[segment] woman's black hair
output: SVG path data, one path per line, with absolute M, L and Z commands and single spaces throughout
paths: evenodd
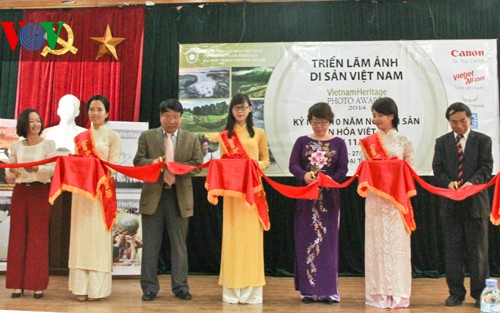
M 102 95 L 94 95 L 86 102 L 87 113 L 90 108 L 91 103 L 94 101 L 99 101 L 103 103 L 106 113 L 109 113 L 110 107 L 110 103 L 108 99 Z M 106 123 L 108 120 L 108 118 L 106 118 L 105 121 Z
M 28 109 L 23 110 L 19 116 L 17 120 L 16 131 L 17 135 L 26 138 L 29 132 L 29 117 L 30 113 L 34 112 L 40 117 L 41 127 L 39 132 L 39 136 L 41 134 L 44 128 L 44 125 L 39 113 L 37 110 L 30 108 L 26 108 Z
M 308 119 L 309 123 L 312 119 L 312 117 L 315 117 L 321 119 L 327 120 L 331 123 L 333 123 L 334 115 L 330 105 L 328 103 L 322 102 L 318 102 L 309 108 L 308 113 Z
M 225 129 L 228 131 L 228 137 L 230 138 L 232 137 L 234 125 L 236 121 L 233 114 L 233 110 L 232 110 L 234 106 L 246 103 L 251 107 L 252 105 L 250 98 L 246 94 L 238 93 L 232 97 L 230 104 L 226 127 Z M 253 126 L 253 116 L 251 110 L 247 117 L 246 123 L 247 127 L 250 137 L 254 138 L 255 132 Z
M 383 97 L 378 99 L 372 104 L 371 111 L 375 111 L 383 115 L 384 115 L 388 116 L 392 114 L 393 115 L 392 124 L 393 126 L 397 131 L 399 123 L 398 108 L 395 102 L 392 98 L 388 97 Z

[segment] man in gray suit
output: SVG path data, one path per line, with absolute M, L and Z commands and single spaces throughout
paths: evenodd
M 185 300 L 192 300 L 187 281 L 188 275 L 188 264 L 186 240 L 188 231 L 188 218 L 193 215 L 193 194 L 191 176 L 195 174 L 194 171 L 183 175 L 175 176 L 175 183 L 170 184 L 165 182 L 164 173 L 160 174 L 156 182 L 143 184 L 140 201 L 140 208 L 142 220 L 143 241 L 141 271 L 141 287 L 143 292 L 142 301 L 149 301 L 154 300 L 160 288 L 157 276 L 157 270 L 164 229 L 167 229 L 171 250 L 171 284 L 172 292 L 179 298 Z M 174 148 L 174 162 L 197 166 L 203 163 L 203 157 L 199 141 L 194 134 L 179 128 L 183 111 L 180 101 L 173 99 L 159 103 L 161 127 L 143 132 L 138 140 L 138 149 L 133 162 L 136 167 L 164 161 L 166 156 L 167 138 L 173 139 L 170 147 Z M 164 167 L 163 171 L 169 171 Z M 165 173 L 170 175 L 174 177 L 171 173 Z
M 476 306 L 480 305 L 480 294 L 485 285 L 485 279 L 489 276 L 488 255 L 488 228 L 490 207 L 488 191 L 484 191 L 461 201 L 456 201 L 445 198 L 441 198 L 441 208 L 440 213 L 445 242 L 445 264 L 446 278 L 450 295 L 445 302 L 445 306 L 456 306 L 461 304 L 465 298 L 464 276 L 465 264 L 468 264 L 470 275 L 470 294 L 476 301 Z M 483 184 L 489 181 L 493 169 L 492 140 L 488 136 L 470 129 L 471 111 L 465 104 L 458 102 L 449 106 L 445 113 L 453 131 L 442 136 L 436 140 L 433 164 L 433 172 L 439 187 L 452 189 L 465 188 L 471 185 Z

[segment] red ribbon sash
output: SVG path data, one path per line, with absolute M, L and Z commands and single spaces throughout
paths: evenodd
M 233 132 L 232 138 L 228 138 L 228 132 L 229 131 L 225 130 L 219 134 L 225 147 L 227 152 L 223 157 L 224 158 L 234 159 L 243 158 L 249 158 L 249 157 L 239 139 L 235 132 L 234 134 Z
M 97 152 L 95 148 L 93 137 L 91 130 L 87 130 L 87 131 L 81 133 L 77 135 L 74 139 L 76 154 L 85 157 L 90 157 L 99 158 Z
M 360 140 L 360 145 L 365 154 L 369 160 L 386 160 L 390 158 L 388 153 L 384 146 L 380 137 L 379 133 L 375 133 L 375 134 L 368 136 Z

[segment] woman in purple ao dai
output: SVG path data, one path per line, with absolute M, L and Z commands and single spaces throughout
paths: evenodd
M 339 189 L 321 187 L 318 200 L 298 200 L 294 226 L 295 240 L 295 289 L 300 292 L 302 302 L 309 303 L 318 301 L 330 304 L 341 301 L 338 289 L 338 267 L 339 253 L 338 240 L 340 213 Z M 291 153 L 289 167 L 290 172 L 296 177 L 298 185 L 307 185 L 315 180 L 319 171 L 340 183 L 345 179 L 348 169 L 348 157 L 346 144 L 343 139 L 329 134 L 329 128 L 333 120 L 334 115 L 328 103 L 319 102 L 309 108 L 308 118 L 314 133 L 297 138 Z

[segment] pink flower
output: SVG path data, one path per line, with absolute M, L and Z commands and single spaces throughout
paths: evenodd
M 327 159 L 325 156 L 326 152 L 321 150 L 316 150 L 318 151 L 313 152 L 309 158 L 308 158 L 311 164 L 313 173 L 315 173 L 321 169 L 327 163 Z

